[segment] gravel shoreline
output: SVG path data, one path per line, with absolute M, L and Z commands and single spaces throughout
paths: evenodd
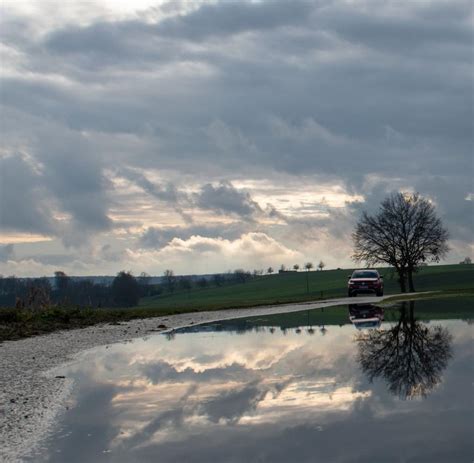
M 83 351 L 94 347 L 125 341 L 166 331 L 157 327 L 164 325 L 169 329 L 175 329 L 187 326 L 228 319 L 292 312 L 309 309 L 341 305 L 350 303 L 379 302 L 387 297 L 359 297 L 355 300 L 346 298 L 321 301 L 216 311 L 198 312 L 135 320 L 118 324 L 97 325 L 81 329 L 62 331 L 15 341 L 6 341 L 0 345 L 0 461 L 10 463 L 23 461 L 35 451 L 39 449 L 43 441 L 53 429 L 58 416 L 65 410 L 65 403 L 72 388 L 72 381 L 66 378 L 56 377 L 55 370 L 65 363 L 73 361 Z

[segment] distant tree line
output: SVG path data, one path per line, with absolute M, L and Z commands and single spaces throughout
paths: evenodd
M 29 309 L 38 309 L 42 307 L 55 305 L 77 307 L 125 307 L 137 305 L 140 297 L 153 295 L 154 289 L 149 283 L 149 276 L 145 274 L 135 277 L 129 272 L 119 272 L 110 285 L 99 283 L 86 279 L 74 279 L 62 271 L 56 271 L 53 280 L 45 277 L 31 279 L 19 278 L 14 276 L 4 277 L 0 276 L 0 307 L 15 307 Z
M 159 293 L 173 293 L 180 290 L 184 290 L 189 291 L 194 288 L 201 289 L 212 287 L 217 287 L 240 283 L 244 283 L 263 274 L 263 270 L 259 270 L 257 269 L 252 272 L 239 269 L 223 273 L 197 277 L 191 276 L 176 276 L 173 271 L 168 269 L 163 273 L 163 282 L 158 289 Z
M 85 279 L 76 279 L 69 276 L 63 271 L 56 271 L 53 279 L 45 277 L 37 278 L 18 278 L 14 276 L 4 277 L 0 275 L 0 307 L 15 307 L 22 309 L 38 310 L 56 305 L 64 307 L 129 307 L 136 306 L 142 297 L 153 296 L 165 296 L 180 291 L 190 291 L 194 289 L 202 289 L 246 282 L 263 274 L 263 270 L 246 271 L 241 268 L 224 273 L 198 277 L 192 276 L 176 276 L 172 270 L 165 270 L 161 284 L 151 284 L 151 277 L 145 272 L 136 277 L 131 272 L 123 271 L 119 272 L 110 284 L 100 283 Z

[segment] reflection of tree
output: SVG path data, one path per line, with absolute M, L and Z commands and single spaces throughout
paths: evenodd
M 166 333 L 165 334 L 166 338 L 168 341 L 172 341 L 174 340 L 176 335 L 175 330 L 172 330 Z
M 410 302 L 408 306 L 403 302 L 400 312 L 400 317 L 397 324 L 389 330 L 372 330 L 360 334 L 356 339 L 358 346 L 358 358 L 362 368 L 372 382 L 373 378 L 382 377 L 388 382 L 390 391 L 404 399 L 419 396 L 425 397 L 440 382 L 442 373 L 452 355 L 450 346 L 452 337 L 446 329 L 440 326 L 429 327 L 414 318 L 414 302 Z

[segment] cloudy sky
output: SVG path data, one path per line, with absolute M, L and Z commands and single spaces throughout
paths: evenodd
M 473 254 L 473 102 L 472 81 L 473 9 L 471 1 L 282 1 L 32 0 L 1 0 L 0 273 L 22 276 L 50 275 L 58 268 L 75 275 L 114 274 L 121 269 L 158 274 L 171 267 L 177 273 L 207 273 L 239 268 L 252 269 L 324 260 L 329 268 L 352 265 L 350 233 L 362 209 L 373 210 L 389 191 L 417 191 L 432 200 L 451 234 L 449 263 Z

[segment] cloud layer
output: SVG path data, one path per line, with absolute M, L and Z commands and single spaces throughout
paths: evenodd
M 257 254 L 246 253 L 239 265 L 254 269 L 278 246 L 278 263 L 269 258 L 268 265 L 297 263 L 293 259 L 324 260 L 332 267 L 349 265 L 351 228 L 360 210 L 374 208 L 388 191 L 414 190 L 433 199 L 452 236 L 452 262 L 472 253 L 472 55 L 472 6 L 470 2 L 362 2 L 316 1 L 287 4 L 279 2 L 140 2 L 140 9 L 91 1 L 86 11 L 58 2 L 39 8 L 36 3 L 4 1 L 1 7 L 2 107 L 2 148 L 0 154 L 0 241 L 5 245 L 15 244 L 15 252 L 2 252 L 1 273 L 51 273 L 59 261 L 69 273 L 113 273 L 123 267 L 138 272 L 145 269 L 133 256 L 140 255 L 151 273 L 161 273 L 169 262 L 162 259 L 176 243 L 213 243 L 213 259 L 202 265 L 209 248 L 193 248 L 182 261 L 171 259 L 177 272 L 194 269 L 220 272 L 235 267 L 234 243 L 262 236 Z

